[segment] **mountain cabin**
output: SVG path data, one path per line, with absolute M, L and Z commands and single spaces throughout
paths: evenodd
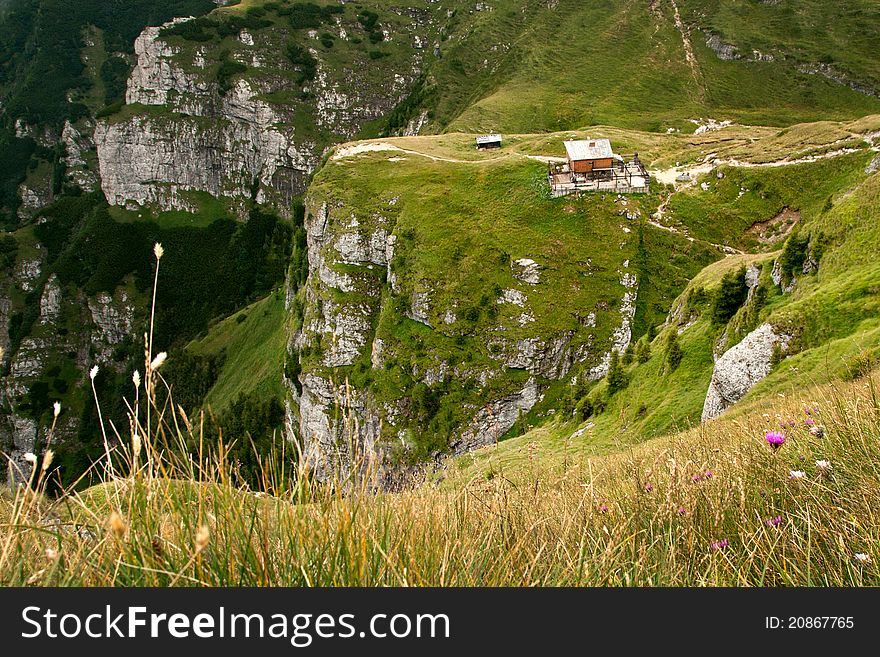
M 612 171 L 614 159 L 622 159 L 613 153 L 609 139 L 596 139 L 594 140 L 564 141 L 570 171 L 575 174 L 597 174 L 602 171 Z
M 502 138 L 500 134 L 487 134 L 489 135 L 478 136 L 476 139 L 476 148 L 480 150 L 500 148 L 502 144 Z
M 552 195 L 556 197 L 588 191 L 607 191 L 619 193 L 648 193 L 650 176 L 636 153 L 629 159 L 613 152 L 610 141 L 604 139 L 592 139 L 563 141 L 567 157 L 554 163 L 553 158 L 548 163 L 548 178 Z

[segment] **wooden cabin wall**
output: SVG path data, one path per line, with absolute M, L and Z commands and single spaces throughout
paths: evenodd
M 576 173 L 589 173 L 596 169 L 613 169 L 612 158 L 604 158 L 606 159 L 588 160 L 578 160 L 570 161 L 570 170 Z

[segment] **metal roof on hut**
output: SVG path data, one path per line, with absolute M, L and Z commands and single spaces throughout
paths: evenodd
M 501 134 L 494 133 L 476 137 L 476 143 L 478 148 L 482 146 L 500 146 L 502 141 Z
M 613 157 L 613 153 L 609 139 L 596 139 L 594 140 L 577 140 L 564 142 L 568 158 L 571 161 L 604 159 Z

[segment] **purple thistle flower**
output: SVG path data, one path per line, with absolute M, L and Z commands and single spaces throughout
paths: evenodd
M 704 474 L 704 478 L 707 479 L 709 479 L 713 477 L 713 473 L 711 470 L 707 470 Z
M 686 509 L 683 507 L 679 507 L 678 512 L 678 514 L 683 516 L 684 515 L 686 514 Z
M 778 527 L 782 522 L 782 517 L 780 514 L 779 516 L 773 517 L 767 520 L 766 519 L 766 524 L 771 527 Z
M 805 414 L 810 415 L 812 414 L 812 409 L 807 406 L 804 406 L 804 410 Z
M 765 436 L 765 440 L 773 449 L 777 449 L 782 446 L 786 441 L 784 433 L 772 431 L 774 432 L 767 432 Z
M 811 426 L 815 425 L 815 421 L 811 418 L 806 418 L 805 420 L 805 424 L 808 426 L 813 427 Z
M 763 498 L 766 497 L 766 491 L 762 489 L 759 491 L 759 495 Z
M 698 473 L 692 476 L 692 482 L 697 483 L 697 482 L 701 482 L 703 479 L 703 475 Z
M 712 543 L 711 542 L 710 549 L 714 551 L 718 551 L 723 549 L 727 547 L 729 543 L 728 539 L 723 539 Z
M 653 491 L 654 487 L 651 483 L 647 483 L 644 487 L 645 492 L 649 493 Z
M 599 511 L 604 514 L 608 512 L 609 508 L 606 504 L 602 504 L 599 508 Z
M 792 427 L 796 426 L 796 422 L 792 419 L 791 418 L 788 422 L 788 426 L 791 427 Z

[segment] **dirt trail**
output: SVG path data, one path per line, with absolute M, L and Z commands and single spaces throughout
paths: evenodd
M 650 175 L 663 184 L 675 184 L 678 177 L 683 174 L 688 174 L 692 178 L 685 185 L 694 185 L 697 177 L 723 165 L 741 168 L 753 168 L 776 167 L 809 163 L 858 152 L 856 148 L 841 148 L 821 154 L 792 159 L 785 158 L 778 160 L 757 163 L 728 158 L 717 159 L 714 152 L 707 155 L 702 163 L 648 171 Z M 496 162 L 512 157 L 523 158 L 548 163 L 562 163 L 566 161 L 564 157 L 531 155 L 517 152 L 503 152 L 494 157 L 471 160 L 438 156 L 410 149 L 403 148 L 387 142 L 368 142 L 339 147 L 330 159 L 335 161 L 365 153 L 388 151 L 418 156 L 435 161 L 464 164 L 479 164 Z M 871 150 L 880 150 L 880 147 L 874 146 Z
M 691 180 L 687 184 L 694 184 L 697 176 L 707 173 L 716 167 L 725 165 L 737 168 L 760 168 L 777 167 L 809 163 L 858 152 L 860 149 L 850 148 L 843 148 L 821 154 L 792 159 L 785 158 L 778 160 L 757 163 L 738 160 L 734 158 L 714 159 L 696 165 L 673 167 L 667 169 L 648 171 L 651 175 L 663 184 L 674 184 L 677 177 L 683 174 L 690 174 Z M 715 154 L 710 154 L 707 159 L 711 158 Z
M 566 162 L 566 157 L 531 155 L 516 152 L 503 152 L 494 157 L 470 160 L 437 156 L 414 150 L 402 148 L 387 142 L 369 142 L 339 147 L 333 155 L 330 160 L 339 160 L 361 154 L 375 152 L 397 152 L 424 157 L 436 161 L 466 164 L 479 164 L 495 162 L 512 157 L 519 157 L 547 163 L 561 163 Z
M 671 4 L 674 12 L 674 22 L 682 37 L 686 60 L 692 72 L 694 78 L 699 84 L 700 80 L 700 70 L 689 39 L 688 31 L 682 21 L 678 6 L 675 0 L 671 0 Z
M 471 161 L 458 159 L 440 157 L 408 149 L 401 148 L 395 145 L 385 142 L 369 142 L 367 143 L 361 143 L 350 146 L 339 147 L 330 159 L 333 160 L 338 160 L 364 153 L 374 152 L 389 151 L 400 152 L 424 157 L 436 161 L 441 161 L 455 163 L 468 163 Z

